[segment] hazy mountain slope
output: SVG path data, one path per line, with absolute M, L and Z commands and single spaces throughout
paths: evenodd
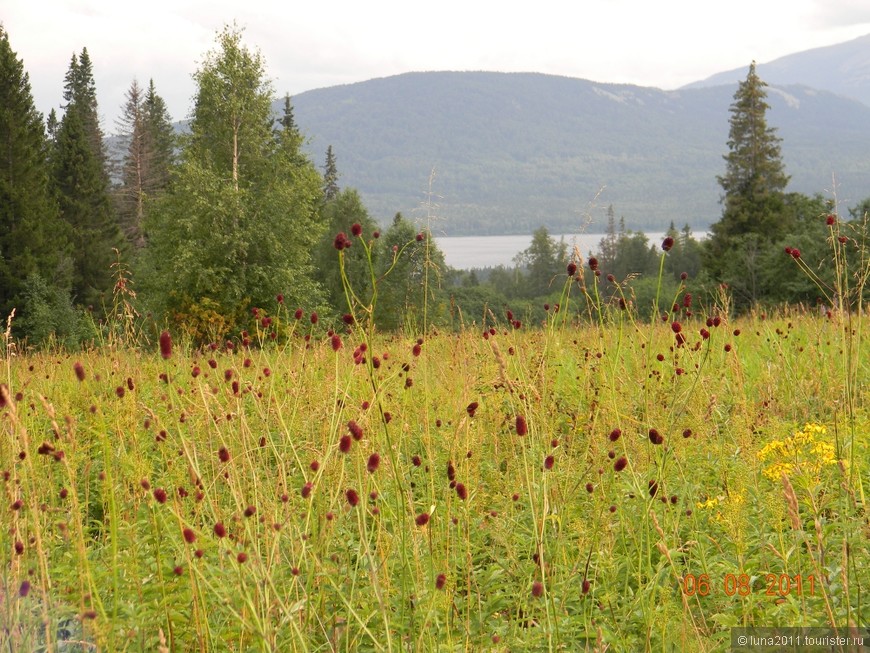
M 780 85 L 799 84 L 857 99 L 870 107 L 870 34 L 843 43 L 804 51 L 785 56 L 770 62 L 757 64 L 757 71 L 760 77 L 770 84 Z M 690 84 L 683 88 L 694 88 L 734 83 L 746 77 L 745 67 L 716 74 L 704 80 Z
M 579 229 L 590 213 L 601 229 L 608 203 L 633 227 L 660 228 L 672 220 L 701 228 L 716 220 L 720 212 L 717 176 L 725 170 L 722 155 L 727 151 L 728 111 L 736 86 L 665 91 L 628 85 L 613 85 L 531 73 L 514 74 L 433 72 L 409 74 L 307 92 L 293 98 L 297 123 L 309 139 L 308 149 L 319 164 L 331 143 L 337 155 L 341 184 L 358 188 L 374 216 L 386 221 L 397 211 L 420 216 L 431 170 L 435 169 L 434 191 L 438 198 L 436 231 L 452 234 L 528 232 L 543 223 L 555 231 Z M 793 175 L 792 189 L 810 193 L 829 189 L 834 172 L 841 184 L 841 196 L 852 204 L 870 194 L 870 167 L 866 155 L 870 141 L 870 107 L 826 93 L 791 86 L 780 92 L 771 88 L 769 122 L 780 129 L 787 172 Z M 589 205 L 603 187 L 594 207 Z

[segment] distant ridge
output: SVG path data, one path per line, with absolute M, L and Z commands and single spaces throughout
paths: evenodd
M 817 48 L 788 55 L 767 63 L 757 63 L 757 71 L 760 77 L 770 84 L 780 85 L 799 84 L 859 100 L 870 107 L 870 34 L 843 43 Z M 682 88 L 695 88 L 734 83 L 745 77 L 746 67 L 715 74 L 707 79 L 690 84 Z
M 313 160 L 321 166 L 327 146 L 334 146 L 342 185 L 358 188 L 374 217 L 385 223 L 398 211 L 421 218 L 430 173 L 434 168 L 435 233 L 446 235 L 528 233 L 543 223 L 553 232 L 603 231 L 607 206 L 613 204 L 617 217 L 624 216 L 628 227 L 660 231 L 672 220 L 679 226 L 687 222 L 702 230 L 720 217 L 718 176 L 724 172 L 729 110 L 736 84 L 665 91 L 630 85 L 615 85 L 534 73 L 430 72 L 406 74 L 311 91 L 293 97 L 297 123 L 309 140 L 306 147 Z M 787 173 L 793 177 L 789 189 L 810 194 L 830 190 L 835 176 L 844 210 L 870 195 L 870 105 L 805 86 L 774 86 L 769 89 L 769 125 L 779 128 Z

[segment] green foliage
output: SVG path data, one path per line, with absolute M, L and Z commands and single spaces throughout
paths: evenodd
M 18 317 L 22 317 L 22 305 L 25 283 L 29 276 L 36 274 L 67 290 L 70 282 L 67 233 L 58 219 L 58 208 L 50 189 L 50 171 L 47 164 L 48 145 L 40 114 L 35 109 L 28 76 L 21 61 L 12 50 L 6 33 L 0 25 L 0 149 L 4 153 L 0 158 L 0 316 L 7 316 L 13 307 L 18 307 Z
M 371 301 L 374 281 L 369 264 L 369 256 L 357 237 L 352 236 L 352 228 L 354 224 L 360 225 L 361 231 L 360 237 L 370 241 L 374 232 L 379 229 L 367 212 L 357 191 L 353 189 L 343 189 L 333 199 L 326 201 L 322 210 L 322 222 L 327 226 L 315 252 L 315 264 L 317 271 L 317 280 L 324 289 L 327 302 L 338 316 L 348 311 L 348 303 L 341 276 L 341 271 L 334 243 L 337 234 L 344 233 L 353 245 L 344 250 L 344 272 L 353 285 L 354 292 L 366 305 Z M 371 252 L 372 263 L 379 271 L 381 258 L 384 254 L 383 247 L 373 245 Z
M 37 273 L 33 273 L 27 279 L 24 285 L 22 303 L 17 326 L 20 330 L 20 334 L 30 346 L 40 347 L 52 344 L 59 344 L 71 349 L 75 349 L 95 336 L 92 321 L 73 306 L 68 291 L 56 285 L 50 284 Z
M 156 92 L 153 80 L 150 81 L 148 89 L 144 93 L 135 79 L 128 90 L 119 125 L 121 138 L 127 145 L 121 169 L 121 183 L 115 192 L 118 205 L 119 219 L 128 241 L 138 250 L 145 246 L 145 240 L 142 226 L 145 218 L 147 201 L 156 199 L 168 186 L 170 169 L 174 156 L 175 134 L 164 101 Z
M 324 200 L 331 201 L 337 196 L 339 191 L 338 180 L 338 174 L 336 161 L 332 146 L 333 145 L 329 145 L 326 152 L 326 161 L 324 166 L 323 183 Z
M 195 77 L 198 87 L 190 135 L 183 142 L 181 158 L 168 191 L 158 199 L 146 221 L 147 246 L 144 253 L 140 276 L 148 304 L 159 314 L 176 321 L 203 310 L 214 311 L 230 320 L 227 326 L 234 332 L 241 329 L 241 317 L 252 307 L 272 304 L 276 295 L 283 294 L 288 302 L 319 309 L 322 291 L 313 280 L 311 252 L 323 229 L 316 219 L 320 198 L 320 178 L 311 162 L 299 160 L 296 138 L 273 130 L 272 96 L 261 56 L 242 45 L 240 32 L 227 28 L 217 37 L 217 49 L 209 53 Z
M 412 223 L 397 213 L 392 223 L 378 241 L 378 246 L 382 251 L 377 272 L 379 283 L 379 294 L 374 316 L 376 325 L 383 330 L 397 330 L 403 328 L 412 333 L 424 330 L 424 321 L 433 325 L 446 322 L 447 316 L 446 299 L 440 287 L 440 276 L 447 268 L 442 254 L 435 244 L 429 233 L 417 231 Z
M 781 139 L 776 136 L 776 130 L 767 126 L 766 113 L 770 107 L 766 100 L 765 83 L 756 75 L 754 61 L 746 78 L 739 86 L 730 109 L 731 114 L 725 174 L 717 178 L 724 192 L 722 218 L 711 226 L 708 266 L 715 279 L 721 276 L 725 259 L 735 255 L 739 246 L 751 258 L 756 256 L 756 250 L 790 227 L 789 214 L 784 207 L 784 191 L 789 179 L 784 173 L 780 147 Z M 754 281 L 746 286 L 754 288 Z
M 526 298 L 533 298 L 547 295 L 554 291 L 553 282 L 556 275 L 564 271 L 568 261 L 567 245 L 564 240 L 558 242 L 550 236 L 546 227 L 541 226 L 533 232 L 531 245 L 515 257 L 515 264 L 524 271 L 522 295 Z
M 100 129 L 92 67 L 85 48 L 78 59 L 74 54 L 66 76 L 64 97 L 68 103 L 56 133 L 52 155 L 53 175 L 62 219 L 70 230 L 72 262 L 72 290 L 75 301 L 99 309 L 105 294 L 112 286 L 111 265 L 115 257 L 114 250 L 121 247 L 123 239 L 110 201 L 109 182 L 102 133 Z

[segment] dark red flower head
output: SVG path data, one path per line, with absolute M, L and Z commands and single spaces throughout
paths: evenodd
M 81 382 L 85 380 L 85 371 L 83 366 L 80 361 L 76 361 L 73 366 L 75 374 L 77 379 Z
M 162 358 L 167 359 L 171 358 L 172 352 L 172 344 L 171 337 L 168 331 L 164 330 L 159 337 L 159 345 Z
M 353 489 L 348 489 L 345 493 L 346 500 L 351 507 L 356 507 L 358 504 L 360 499 L 358 493 Z
M 366 468 L 369 473 L 374 473 L 379 468 L 380 462 L 380 457 L 378 453 L 375 452 L 370 455 L 368 459 Z
M 624 455 L 614 462 L 614 471 L 621 472 L 627 465 L 627 459 Z
M 416 516 L 415 521 L 416 524 L 421 527 L 427 525 L 430 520 L 430 515 L 427 513 L 421 513 Z
M 362 226 L 358 223 L 354 223 L 351 227 L 351 232 L 353 236 L 358 237 L 361 235 L 362 231 Z
M 664 439 L 662 435 L 655 428 L 651 428 L 648 433 L 649 439 L 651 443 L 655 445 L 659 445 L 663 443 Z
M 516 415 L 516 429 L 517 435 L 521 436 L 525 436 L 528 432 L 528 428 L 526 420 L 523 415 Z
M 567 266 L 566 270 L 569 277 L 573 277 L 576 274 L 577 268 L 576 264 L 574 262 L 570 262 Z
M 588 263 L 590 270 L 595 271 L 598 269 L 599 263 L 597 258 L 593 257 L 589 258 Z
M 350 246 L 351 244 L 344 232 L 339 232 L 335 237 L 333 244 L 336 250 L 341 251 L 346 248 Z
M 671 250 L 674 245 L 674 238 L 669 236 L 664 238 L 661 246 L 663 251 L 667 252 Z

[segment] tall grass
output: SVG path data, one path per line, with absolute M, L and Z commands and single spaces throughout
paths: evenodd
M 76 354 L 54 351 L 22 355 L 6 338 L 0 421 L 0 468 L 5 526 L 0 534 L 0 649 L 5 650 L 671 650 L 726 651 L 730 626 L 823 625 L 843 629 L 869 622 L 870 530 L 866 514 L 868 361 L 863 336 L 866 259 L 842 255 L 835 312 L 793 311 L 733 318 L 725 292 L 701 305 L 687 279 L 665 314 L 635 305 L 621 284 L 612 305 L 601 301 L 600 280 L 579 258 L 564 275 L 562 299 L 540 327 L 491 313 L 487 324 L 456 334 L 378 334 L 373 325 L 378 278 L 369 297 L 354 294 L 355 280 L 343 275 L 350 319 L 342 330 L 327 331 L 300 310 L 297 318 L 279 302 L 269 310 L 286 333 L 274 340 L 255 330 L 249 339 L 204 349 L 124 346 L 120 325 L 112 343 Z

